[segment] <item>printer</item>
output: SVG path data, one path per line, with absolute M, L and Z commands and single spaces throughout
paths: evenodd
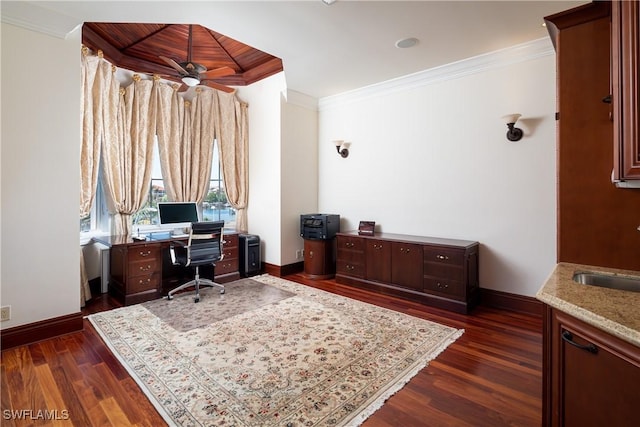
M 300 236 L 305 239 L 316 240 L 330 240 L 335 237 L 336 233 L 340 231 L 340 216 L 335 214 L 325 214 L 315 213 L 313 214 L 304 214 L 300 216 Z

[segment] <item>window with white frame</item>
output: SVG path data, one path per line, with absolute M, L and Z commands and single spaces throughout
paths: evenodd
M 215 141 L 212 162 L 212 169 L 209 190 L 203 201 L 198 207 L 200 217 L 202 221 L 225 220 L 225 228 L 235 228 L 236 212 L 227 200 L 217 144 Z M 159 220 L 157 206 L 159 202 L 169 201 L 166 194 L 160 164 L 157 140 L 154 145 L 152 164 L 151 181 L 146 203 L 132 218 L 133 225 L 138 229 L 142 230 L 159 227 Z M 89 234 L 109 231 L 109 217 L 105 195 L 102 189 L 102 175 L 100 174 L 98 180 L 98 188 L 90 214 L 80 220 L 81 233 Z

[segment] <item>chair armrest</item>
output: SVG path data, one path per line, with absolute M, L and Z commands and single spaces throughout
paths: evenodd
M 178 264 L 176 260 L 176 249 L 178 249 L 178 251 L 186 251 L 187 249 L 187 245 L 184 241 L 178 240 L 171 240 L 169 249 L 170 249 L 171 262 L 175 265 Z

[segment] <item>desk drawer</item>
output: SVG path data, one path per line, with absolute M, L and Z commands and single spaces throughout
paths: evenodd
M 216 276 L 231 273 L 237 272 L 239 269 L 239 264 L 238 259 L 227 259 L 226 256 L 223 260 L 216 263 L 214 273 Z
M 128 273 L 127 275 L 129 280 L 136 277 L 143 276 L 147 276 L 161 270 L 160 259 L 150 258 L 141 260 L 130 262 L 128 268 Z
M 238 258 L 238 248 L 236 247 L 231 247 L 223 246 L 223 254 L 224 256 L 223 261 L 229 261 L 232 259 Z
M 128 262 L 130 263 L 138 261 L 147 261 L 152 259 L 158 261 L 160 260 L 161 256 L 161 246 L 158 244 L 136 244 L 134 245 L 130 245 L 128 249 Z
M 152 274 L 148 274 L 143 276 L 134 277 L 128 280 L 126 292 L 128 295 L 150 290 L 159 289 L 160 283 L 160 279 L 161 275 L 157 273 Z

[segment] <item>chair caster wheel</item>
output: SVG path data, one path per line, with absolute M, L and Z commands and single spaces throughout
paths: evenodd
M 225 292 L 224 288 L 223 290 L 222 288 L 220 291 L 220 294 L 224 294 Z
M 171 295 L 167 295 L 167 300 L 172 300 L 173 298 L 173 296 Z
M 198 303 L 200 300 L 199 296 L 198 298 L 197 296 L 194 300 L 195 303 Z

